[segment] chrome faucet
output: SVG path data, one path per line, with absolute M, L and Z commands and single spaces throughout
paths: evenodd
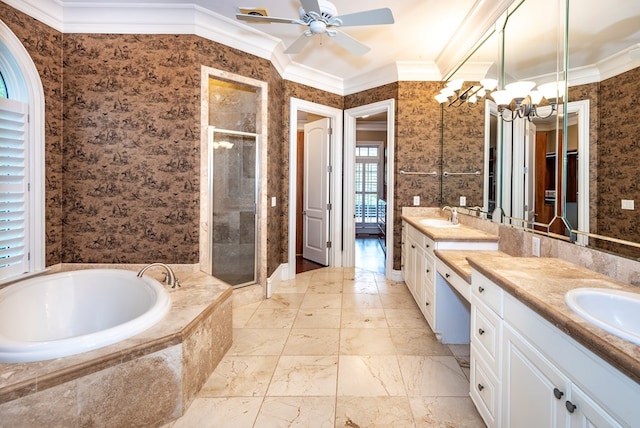
M 441 210 L 446 211 L 444 210 L 449 210 L 451 213 L 451 220 L 452 224 L 457 225 L 458 223 L 458 215 L 456 209 L 448 206 L 446 206 Z
M 136 277 L 142 277 L 145 271 L 146 271 L 150 268 L 155 267 L 161 267 L 165 269 L 165 275 L 164 282 L 172 288 L 181 287 L 179 281 L 172 270 L 167 264 L 161 263 L 152 263 L 142 268 L 138 273 Z

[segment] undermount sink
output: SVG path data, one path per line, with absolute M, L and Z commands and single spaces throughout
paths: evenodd
M 601 288 L 577 288 L 565 293 L 565 302 L 580 317 L 610 333 L 640 346 L 640 293 Z
M 431 218 L 425 218 L 427 219 L 423 219 L 419 220 L 420 224 L 427 227 L 446 228 L 457 227 L 460 225 L 458 224 L 454 224 L 451 222 L 445 219 Z

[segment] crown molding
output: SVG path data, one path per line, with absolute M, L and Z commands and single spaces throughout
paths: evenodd
M 1 0 L 6 4 L 42 22 L 58 31 L 63 32 L 64 16 L 64 6 L 62 1 L 58 0 Z
M 396 64 L 392 63 L 367 73 L 362 74 L 345 80 L 343 88 L 343 95 L 348 95 L 353 94 L 398 81 L 398 73 Z

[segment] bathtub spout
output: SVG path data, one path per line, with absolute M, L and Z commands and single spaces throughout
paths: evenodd
M 137 275 L 138 277 L 142 277 L 145 271 L 150 268 L 158 266 L 164 268 L 166 275 L 164 281 L 167 284 L 171 286 L 171 288 L 181 287 L 181 286 L 173 271 L 167 264 L 161 263 L 151 263 L 140 270 Z

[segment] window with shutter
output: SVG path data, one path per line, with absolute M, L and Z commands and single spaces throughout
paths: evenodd
M 29 271 L 29 264 L 27 243 L 29 242 L 27 222 L 28 216 L 28 189 L 27 136 L 27 104 L 4 98 L 0 98 L 0 280 L 22 274 Z

